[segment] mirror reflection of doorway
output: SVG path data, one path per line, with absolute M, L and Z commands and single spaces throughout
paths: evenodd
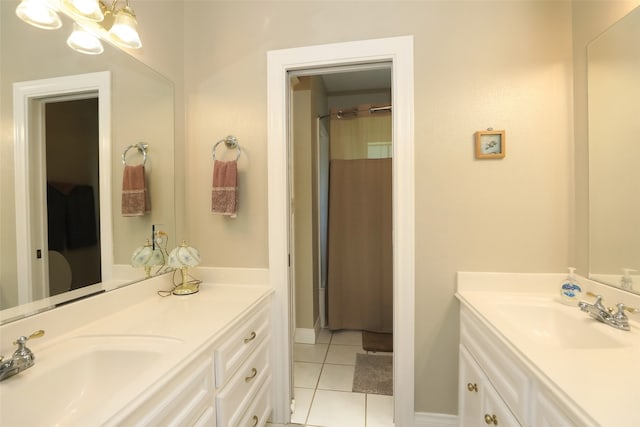
M 98 98 L 82 96 L 81 99 L 45 99 L 44 142 L 44 158 L 46 174 L 46 220 L 47 252 L 49 287 L 49 296 L 101 282 L 101 267 L 99 226 L 100 222 L 99 165 L 99 145 Z

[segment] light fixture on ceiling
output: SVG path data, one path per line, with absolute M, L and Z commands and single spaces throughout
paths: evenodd
M 78 52 L 86 54 L 95 55 L 101 54 L 104 50 L 104 48 L 98 37 L 84 28 L 75 21 L 73 31 L 67 39 L 67 45 Z
M 137 20 L 134 12 L 127 1 L 125 7 L 116 12 L 114 8 L 112 12 L 115 16 L 114 21 L 109 31 L 112 41 L 121 46 L 128 48 L 137 49 L 141 47 L 142 45 L 137 29 Z
M 61 0 L 60 5 L 63 11 L 76 20 L 87 20 L 96 22 L 100 22 L 104 19 L 104 15 L 102 11 L 100 0 Z
M 16 14 L 20 19 L 29 24 L 38 28 L 50 30 L 57 29 L 62 26 L 62 21 L 56 12 L 52 7 L 48 0 L 22 0 L 15 10 Z
M 62 12 L 74 20 L 74 30 L 67 40 L 67 44 L 76 51 L 87 54 L 98 54 L 104 52 L 100 39 L 108 41 L 122 48 L 139 49 L 142 45 L 137 29 L 137 21 L 136 16 L 128 0 L 113 0 L 109 6 L 105 5 L 105 0 L 22 0 L 16 10 L 16 14 L 24 21 L 39 28 L 50 29 L 57 29 L 63 25 L 56 11 Z

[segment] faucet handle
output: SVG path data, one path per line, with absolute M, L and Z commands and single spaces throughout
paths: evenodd
M 21 336 L 12 344 L 20 346 L 24 346 L 27 340 L 34 339 L 42 337 L 45 333 L 45 331 L 43 330 L 38 330 L 27 336 L 29 337 L 23 336 Z
M 595 298 L 593 305 L 599 309 L 605 312 L 611 312 L 612 310 L 606 308 L 602 303 L 602 296 L 598 294 L 593 294 L 595 293 L 589 291 L 585 294 L 591 297 Z
M 636 308 L 632 307 L 626 306 L 622 303 L 618 303 L 617 306 L 618 310 L 616 314 L 616 317 L 626 317 L 624 311 L 626 311 L 633 314 L 638 313 L 640 312 L 640 310 Z

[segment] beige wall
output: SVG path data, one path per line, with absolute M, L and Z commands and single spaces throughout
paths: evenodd
M 187 219 L 191 242 L 201 250 L 204 265 L 231 267 L 268 267 L 266 124 L 266 52 L 271 49 L 412 34 L 415 42 L 416 232 L 416 411 L 456 413 L 457 344 L 458 340 L 457 303 L 454 298 L 456 270 L 563 272 L 568 263 L 570 176 L 567 166 L 571 160 L 572 115 L 571 4 L 566 2 L 368 2 L 364 8 L 362 2 L 185 2 L 185 78 L 187 130 Z M 208 154 L 213 143 L 230 132 L 238 136 L 245 153 L 240 162 L 240 211 L 236 220 L 212 216 L 208 207 L 212 164 Z M 490 127 L 507 130 L 507 157 L 497 161 L 476 161 L 473 156 L 473 132 Z
M 180 244 L 182 239 L 186 237 L 185 212 L 185 194 L 184 190 L 186 169 L 189 163 L 185 160 L 185 139 L 187 133 L 185 129 L 184 72 L 184 13 L 183 0 L 135 0 L 130 2 L 138 19 L 138 30 L 141 35 L 143 46 L 140 50 L 129 50 L 130 54 L 151 67 L 171 80 L 174 84 L 174 101 L 175 111 L 174 134 L 175 141 L 174 152 L 175 162 L 172 174 L 175 182 L 175 207 L 176 227 L 175 236 L 169 236 L 171 244 Z
M 314 113 L 316 109 L 313 103 L 314 95 L 312 88 L 312 77 L 301 77 L 298 84 L 294 86 L 292 96 L 293 155 L 294 159 L 293 165 L 294 229 L 294 252 L 293 256 L 295 268 L 295 314 L 296 328 L 313 329 L 319 314 L 317 299 L 317 270 L 315 264 L 315 247 L 317 240 L 314 235 L 313 206 L 314 193 L 313 188 L 314 156 L 316 140 L 314 133 L 315 127 Z

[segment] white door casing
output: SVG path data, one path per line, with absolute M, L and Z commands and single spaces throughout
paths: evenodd
M 276 291 L 272 307 L 273 335 L 272 343 L 273 377 L 273 421 L 277 423 L 289 422 L 291 394 L 290 388 L 292 355 L 290 351 L 291 295 L 288 266 L 289 216 L 289 174 L 288 72 L 320 67 L 388 62 L 392 63 L 393 146 L 393 238 L 394 384 L 395 426 L 407 427 L 414 425 L 414 338 L 415 252 L 414 165 L 413 36 L 398 37 L 278 50 L 267 52 L 268 178 L 269 250 L 269 283 Z

